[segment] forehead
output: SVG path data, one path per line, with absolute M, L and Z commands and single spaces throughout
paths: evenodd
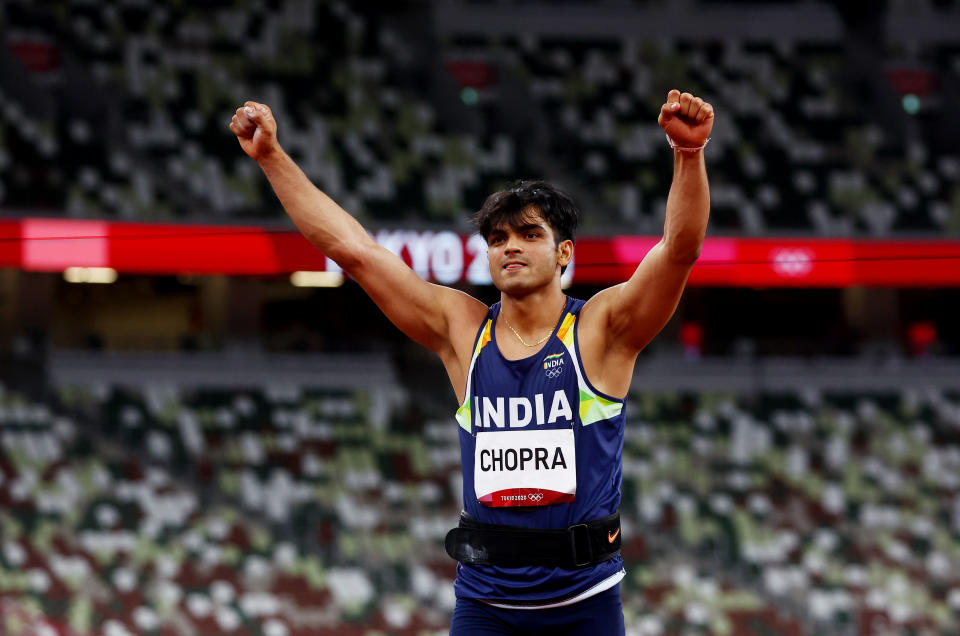
M 498 232 L 505 232 L 509 230 L 515 231 L 532 227 L 539 226 L 552 231 L 549 223 L 544 217 L 538 207 L 534 205 L 529 205 L 524 208 L 512 214 L 503 217 L 495 224 L 491 227 L 491 233 Z

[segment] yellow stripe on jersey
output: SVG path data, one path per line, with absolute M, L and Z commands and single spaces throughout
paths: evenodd
M 481 351 L 491 340 L 492 320 L 488 319 L 483 328 L 482 332 L 479 337 L 470 363 L 466 385 L 466 395 L 463 404 L 458 408 L 455 418 L 459 425 L 468 433 L 472 433 L 472 404 L 470 395 L 472 375 L 476 361 Z

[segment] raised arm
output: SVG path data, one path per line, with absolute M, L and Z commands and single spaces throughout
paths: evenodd
M 674 175 L 667 201 L 663 237 L 647 254 L 628 281 L 597 294 L 584 309 L 583 324 L 599 327 L 589 331 L 587 347 L 596 351 L 597 381 L 619 394 L 626 391 L 636 356 L 663 327 L 674 313 L 693 265 L 698 258 L 705 235 L 709 213 L 709 190 L 703 154 L 713 126 L 714 115 L 712 106 L 692 94 L 671 90 L 657 120 L 674 148 Z
M 359 223 L 328 196 L 313 185 L 299 167 L 283 150 L 277 140 L 277 124 L 269 108 L 262 104 L 247 101 L 234 115 L 229 127 L 245 152 L 259 164 L 287 213 L 306 238 L 359 283 L 390 320 L 412 339 L 438 353 L 444 361 L 458 392 L 456 372 L 456 350 L 469 349 L 487 308 L 479 301 L 459 291 L 425 282 L 396 255 L 375 243 Z

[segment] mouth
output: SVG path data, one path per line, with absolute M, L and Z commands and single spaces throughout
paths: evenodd
M 516 271 L 526 266 L 526 264 L 521 262 L 514 261 L 510 261 L 503 265 L 503 269 L 507 271 Z

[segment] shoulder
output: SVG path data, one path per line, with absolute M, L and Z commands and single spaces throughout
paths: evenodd
M 578 313 L 578 330 L 581 334 L 584 330 L 592 331 L 596 330 L 603 331 L 607 328 L 610 320 L 610 314 L 614 298 L 623 283 L 598 292 L 587 300 L 576 300 Z
M 450 289 L 450 294 L 447 306 L 447 317 L 449 329 L 450 344 L 455 351 L 462 352 L 472 348 L 475 339 L 479 331 L 490 316 L 494 316 L 497 305 L 490 307 L 474 297 L 462 291 Z
M 629 386 L 637 353 L 618 340 L 611 324 L 615 317 L 611 316 L 615 297 L 619 292 L 619 285 L 601 291 L 583 304 L 577 324 L 577 341 L 584 372 L 594 386 L 605 394 L 620 397 L 625 396 Z

